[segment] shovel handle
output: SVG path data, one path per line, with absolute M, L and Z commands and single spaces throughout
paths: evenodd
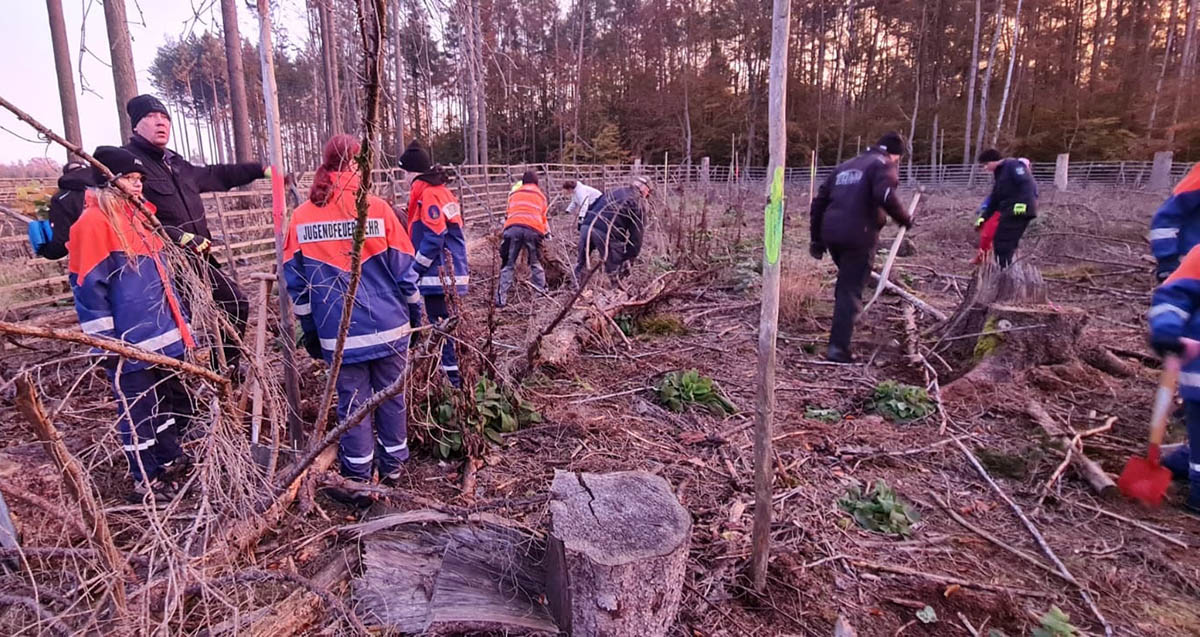
M 1155 397 L 1150 425 L 1150 433 L 1149 440 L 1152 448 L 1160 446 L 1163 440 L 1170 411 L 1173 401 L 1181 366 L 1180 358 L 1173 354 L 1166 356 Z

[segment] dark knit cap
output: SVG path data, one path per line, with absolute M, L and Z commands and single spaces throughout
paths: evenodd
M 896 155 L 902 155 L 904 151 L 904 143 L 901 135 L 893 130 L 884 134 L 877 142 L 877 146 L 884 148 L 889 154 Z
M 170 115 L 165 106 L 158 98 L 148 94 L 143 94 L 131 99 L 126 106 L 126 111 L 130 118 L 132 127 L 136 127 L 139 121 L 147 115 L 153 112 L 161 113 L 170 118 Z
M 118 178 L 126 174 L 135 173 L 145 174 L 146 170 L 140 159 L 124 148 L 109 146 L 99 146 L 93 153 L 93 157 L 107 168 Z M 98 185 L 107 185 L 109 182 L 100 170 L 93 166 L 93 182 Z
M 432 161 L 428 152 L 422 148 L 419 141 L 413 140 L 399 158 L 400 165 L 405 171 L 419 173 L 427 173 L 432 167 Z
M 522 183 L 526 185 L 531 184 L 537 185 L 539 183 L 537 173 L 531 170 L 528 170 L 523 173 L 521 180 Z
M 988 148 L 980 153 L 978 157 L 978 163 L 982 164 L 1002 160 L 1002 155 L 996 149 Z

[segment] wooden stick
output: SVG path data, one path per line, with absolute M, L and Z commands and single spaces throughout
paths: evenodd
M 945 321 L 949 318 L 945 313 L 941 311 L 909 292 L 889 281 L 885 279 L 880 279 L 880 274 L 872 271 L 869 275 L 878 282 L 882 282 L 882 288 L 894 293 L 924 312 L 934 317 L 939 321 Z M 860 317 L 866 312 L 860 312 Z
M 1046 542 L 1038 529 L 1028 518 L 1020 507 L 998 485 L 975 456 L 961 441 L 956 439 L 955 443 L 971 464 L 997 494 L 1014 512 L 1045 554 L 1057 568 L 1060 574 L 1078 587 L 1081 596 L 1093 614 L 1100 622 L 1104 628 L 1106 637 L 1112 637 L 1112 628 L 1103 615 L 1090 594 L 1069 571 Z
M 123 357 L 153 364 L 157 366 L 175 369 L 192 374 L 221 385 L 228 385 L 230 380 L 209 369 L 160 354 L 141 349 L 123 341 L 101 337 L 91 336 L 78 331 L 54 328 L 48 328 L 5 321 L 0 321 L 0 333 L 4 333 L 71 342 L 98 348 L 118 354 Z
M 1110 476 L 1096 463 L 1085 455 L 1079 442 L 1082 436 L 1071 438 L 1065 434 L 1039 401 L 1031 399 L 1026 402 L 1026 412 L 1050 438 L 1061 441 L 1066 447 L 1067 459 L 1079 474 L 1089 485 L 1094 492 L 1103 497 L 1114 497 L 1118 491 L 1117 486 Z M 1045 485 L 1048 490 L 1052 482 Z
M 1179 539 L 1165 534 L 1142 522 L 1101 508 L 1078 502 L 1067 500 L 1063 500 L 1069 504 L 1107 516 L 1130 524 L 1158 538 L 1182 548 L 1190 548 L 1189 544 Z
M 935 574 L 897 566 L 851 559 L 847 562 L 856 567 L 908 576 L 917 577 L 943 585 L 954 585 L 999 593 L 1010 594 L 1039 598 L 1053 598 L 1054 594 L 1041 591 L 976 582 L 955 577 Z
M 888 277 L 893 266 L 902 242 L 908 227 L 901 227 L 895 236 L 881 273 L 877 278 L 879 282 L 872 296 L 859 314 L 859 318 L 865 316 L 870 307 L 877 299 L 888 282 Z M 922 193 L 918 192 L 913 197 L 908 208 L 908 218 L 912 221 Z
M 131 572 L 128 563 L 115 546 L 104 512 L 97 502 L 92 484 L 86 473 L 64 444 L 61 435 L 46 416 L 44 408 L 28 373 L 24 373 L 16 379 L 17 395 L 15 403 L 18 409 L 29 422 L 44 448 L 61 472 L 64 483 L 68 490 L 77 501 L 89 532 L 88 538 L 111 575 L 109 588 L 118 617 L 123 622 L 128 613 L 125 576 Z
M 776 341 L 778 322 L 780 275 L 780 256 L 786 203 L 783 186 L 786 161 L 786 123 L 787 61 L 791 8 L 791 0 L 774 0 L 769 75 L 769 110 L 768 119 L 769 141 L 768 198 L 764 216 L 764 248 L 761 307 L 758 340 L 756 406 L 754 437 L 755 484 L 755 502 L 752 535 L 751 571 L 754 589 L 760 593 L 766 589 L 773 499 L 772 486 L 774 469 L 772 444 L 776 399 L 775 395 Z
M 1028 563 L 1068 582 L 1074 584 L 1055 569 L 1033 556 L 1004 542 L 988 532 L 970 523 L 961 516 L 945 501 L 935 491 L 929 491 L 929 494 L 942 509 L 953 519 L 962 526 L 978 535 L 989 542 Z

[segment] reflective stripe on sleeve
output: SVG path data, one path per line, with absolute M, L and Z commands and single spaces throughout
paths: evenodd
M 1158 228 L 1154 229 L 1151 229 L 1149 233 L 1149 240 L 1151 241 L 1176 238 L 1179 233 L 1179 228 Z
M 82 331 L 88 334 L 97 334 L 107 330 L 114 330 L 114 322 L 112 316 L 107 316 L 82 323 L 80 327 Z

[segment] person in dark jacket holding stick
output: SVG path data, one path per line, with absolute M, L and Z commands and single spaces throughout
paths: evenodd
M 603 194 L 591 204 L 580 225 L 577 264 L 574 272 L 577 284 L 582 284 L 582 277 L 590 268 L 590 252 L 598 249 L 604 261 L 604 270 L 606 274 L 620 278 L 628 273 L 631 263 L 640 254 L 645 226 L 644 205 L 651 192 L 650 181 L 646 176 L 634 177 L 630 185 Z
M 79 162 L 70 162 L 64 167 L 62 176 L 57 180 L 58 191 L 51 197 L 49 207 L 49 220 L 38 220 L 31 223 L 37 225 L 37 231 L 31 230 L 30 235 L 35 254 L 47 259 L 56 260 L 67 255 L 67 242 L 71 227 L 80 216 L 84 208 L 86 189 L 93 185 L 93 171 L 89 165 Z
M 986 149 L 979 155 L 978 162 L 994 175 L 994 185 L 976 222 L 976 227 L 981 233 L 980 251 L 993 250 L 1000 267 L 1005 268 L 1011 265 L 1015 251 L 1030 221 L 1035 218 L 1038 193 L 1029 164 L 1017 158 L 1003 158 L 996 149 Z
M 848 363 L 853 361 L 850 345 L 854 324 L 861 307 L 863 288 L 871 272 L 879 234 L 889 216 L 902 226 L 910 227 L 912 222 L 897 196 L 899 159 L 903 152 L 903 141 L 898 133 L 889 132 L 861 155 L 839 165 L 822 183 L 813 199 L 811 210 L 811 256 L 820 260 L 827 250 L 838 268 L 833 321 L 826 358 L 831 362 Z
M 261 163 L 253 163 L 195 166 L 167 147 L 171 131 L 170 116 L 163 104 L 152 95 L 138 95 L 125 106 L 135 133 L 124 147 L 146 166 L 144 196 L 157 207 L 157 215 L 169 237 L 179 245 L 195 253 L 195 266 L 207 265 L 207 272 L 201 272 L 211 283 L 214 300 L 240 333 L 244 334 L 249 312 L 248 302 L 236 282 L 225 274 L 211 253 L 212 239 L 200 193 L 229 190 L 267 176 Z M 229 344 L 225 349 L 226 362 L 236 370 L 240 357 L 240 349 Z

